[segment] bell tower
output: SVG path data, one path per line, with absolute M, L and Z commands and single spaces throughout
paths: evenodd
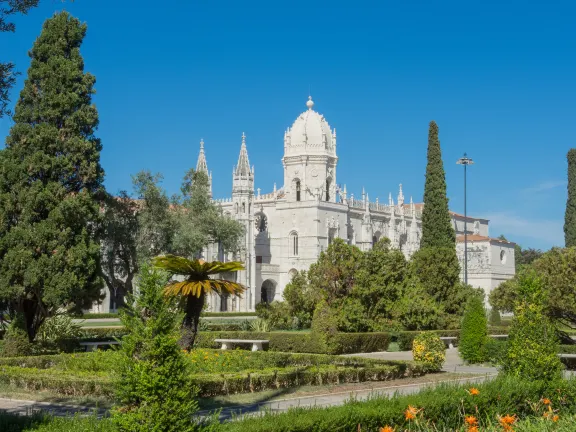
M 284 187 L 287 201 L 293 202 L 310 200 L 336 202 L 336 168 L 338 159 L 336 155 L 336 130 L 331 130 L 329 125 L 324 116 L 313 110 L 314 103 L 310 95 L 306 104 L 307 110 L 300 115 L 289 129 L 284 132 L 284 156 L 282 160 L 284 168 Z
M 240 307 L 241 311 L 252 311 L 255 307 L 255 297 L 254 293 L 256 277 L 255 268 L 255 237 L 254 206 L 254 167 L 250 168 L 246 143 L 246 136 L 243 132 L 240 152 L 238 162 L 233 171 L 233 180 L 232 197 L 234 218 L 244 226 L 245 232 L 244 240 L 241 246 L 239 260 L 243 262 L 246 269 L 238 272 L 237 281 L 246 287 L 245 291 L 240 302 Z

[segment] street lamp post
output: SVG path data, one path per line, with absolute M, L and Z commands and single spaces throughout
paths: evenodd
M 464 259 L 465 263 L 464 268 L 464 278 L 465 284 L 468 284 L 468 271 L 467 266 L 468 262 L 467 255 L 467 177 L 467 166 L 474 163 L 472 159 L 467 157 L 465 152 L 462 158 L 458 159 L 456 163 L 464 166 Z

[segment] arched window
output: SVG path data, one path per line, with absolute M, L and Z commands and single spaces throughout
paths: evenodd
M 378 238 L 375 236 L 373 236 L 372 241 L 372 248 L 374 248 L 374 247 L 378 241 Z
M 244 203 L 242 203 L 242 213 L 245 214 L 246 212 L 246 204 Z
M 301 199 L 301 184 L 300 180 L 297 180 L 296 183 L 296 201 L 300 201 Z
M 295 231 L 290 234 L 290 252 L 291 256 L 298 256 L 298 245 L 299 247 L 298 240 L 298 235 Z
M 235 213 L 238 214 L 238 203 L 235 203 Z
M 330 189 L 331 183 L 330 179 L 327 179 L 326 182 L 326 200 L 327 202 L 330 201 Z

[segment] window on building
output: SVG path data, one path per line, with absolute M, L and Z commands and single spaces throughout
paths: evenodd
M 227 293 L 224 293 L 220 294 L 220 311 L 223 312 L 227 312 L 228 310 L 228 295 Z
M 245 214 L 246 212 L 246 203 L 242 203 L 242 213 Z
M 327 179 L 326 182 L 326 200 L 327 202 L 330 201 L 330 188 L 331 184 L 330 179 Z
M 222 262 L 224 262 L 224 250 L 223 246 L 221 242 L 218 242 L 218 260 Z
M 291 255 L 294 256 L 298 256 L 298 234 L 294 232 L 290 234 L 290 241 Z
M 262 261 L 262 256 L 258 256 L 257 254 L 256 258 L 256 262 L 257 264 L 261 264 L 263 260 Z
M 300 201 L 301 199 L 301 184 L 300 180 L 297 180 L 296 183 L 296 201 Z
M 374 248 L 374 247 L 378 241 L 378 240 L 377 236 L 373 236 L 372 241 L 372 248 Z

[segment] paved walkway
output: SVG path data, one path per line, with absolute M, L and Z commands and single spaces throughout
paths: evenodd
M 96 414 L 100 417 L 104 416 L 107 411 L 100 409 L 83 406 L 45 402 L 39 402 L 27 400 L 0 398 L 0 410 L 15 414 L 26 415 L 41 411 L 48 412 L 55 416 L 70 416 L 77 413 L 81 414 L 90 415 Z

